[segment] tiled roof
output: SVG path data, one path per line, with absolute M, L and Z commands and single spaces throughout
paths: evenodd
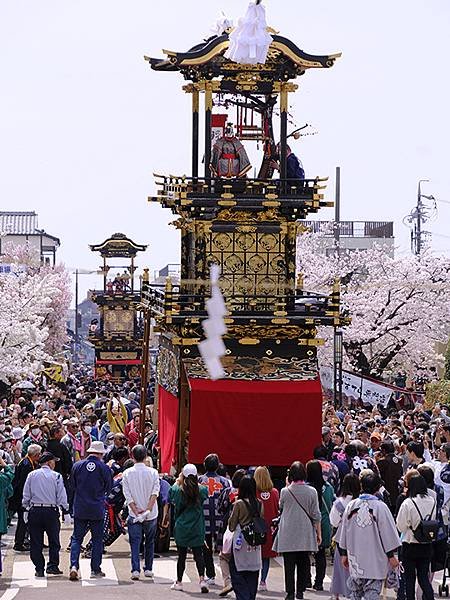
M 38 233 L 38 215 L 33 211 L 0 211 L 0 233 L 11 234 L 22 234 L 22 235 Z

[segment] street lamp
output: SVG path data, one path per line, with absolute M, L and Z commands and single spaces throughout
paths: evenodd
M 342 329 L 336 328 L 334 330 L 334 402 L 335 408 L 342 406 L 342 373 L 343 351 L 343 333 Z

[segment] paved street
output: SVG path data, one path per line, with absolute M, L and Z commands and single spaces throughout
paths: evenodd
M 69 566 L 69 553 L 63 550 L 61 554 L 61 568 L 64 572 L 64 576 L 49 576 L 45 579 L 35 579 L 34 574 L 34 567 L 26 554 L 16 554 L 11 547 L 7 548 L 4 563 L 3 575 L 0 581 L 0 600 L 60 600 L 80 600 L 80 593 L 89 592 L 89 598 L 113 599 L 124 598 L 131 593 L 136 600 L 167 598 L 169 594 L 176 600 L 183 593 L 170 590 L 170 586 L 176 575 L 176 553 L 172 552 L 168 555 L 154 561 L 155 582 L 150 582 L 143 577 L 139 582 L 130 581 L 129 545 L 124 537 L 113 545 L 112 551 L 105 555 L 102 566 L 107 578 L 99 580 L 90 580 L 90 560 L 81 560 L 81 582 L 70 582 L 67 577 Z M 272 560 L 268 581 L 269 592 L 257 593 L 260 599 L 277 600 L 284 597 L 283 572 L 281 559 Z M 190 558 L 187 563 L 187 568 L 183 584 L 186 592 L 193 597 L 204 597 L 199 592 L 194 561 Z M 323 600 L 330 597 L 329 590 L 330 580 L 328 575 L 325 580 L 325 591 L 321 593 L 308 590 L 305 596 L 306 600 L 311 599 Z M 219 587 L 212 587 L 208 597 L 217 598 L 221 587 L 220 569 L 217 567 Z M 70 529 L 65 526 L 62 531 L 63 549 L 67 546 Z M 10 545 L 13 538 L 9 535 L 2 539 Z M 388 590 L 387 597 L 393 598 L 394 594 Z M 234 594 L 230 594 L 229 598 L 234 598 Z M 327 572 L 331 572 L 330 565 Z
M 17 554 L 9 547 L 6 551 L 3 573 L 0 583 L 0 600 L 53 600 L 62 597 L 66 600 L 79 600 L 80 593 L 89 592 L 89 598 L 115 599 L 124 598 L 132 592 L 134 599 L 167 598 L 168 594 L 173 595 L 174 600 L 182 594 L 169 589 L 176 575 L 176 553 L 172 552 L 167 556 L 154 561 L 155 582 L 151 583 L 143 578 L 138 582 L 130 581 L 129 545 L 124 537 L 114 544 L 110 553 L 106 554 L 102 565 L 107 577 L 101 580 L 90 580 L 90 565 L 88 560 L 81 560 L 81 582 L 70 582 L 67 577 L 69 566 L 69 553 L 63 550 L 61 554 L 61 568 L 64 572 L 65 576 L 49 576 L 45 579 L 35 579 L 34 568 L 27 554 Z M 273 560 L 267 584 L 271 590 L 258 595 L 262 598 L 273 599 L 284 598 L 283 583 L 283 570 L 279 563 Z M 198 580 L 193 559 L 188 559 L 184 583 L 185 593 L 197 597 L 201 596 L 197 582 Z M 217 599 L 221 586 L 220 570 L 217 569 L 219 586 L 211 588 L 209 596 Z M 328 598 L 330 592 L 316 593 L 308 591 L 306 598 Z M 67 546 L 70 528 L 64 527 L 62 531 L 63 549 Z M 3 540 L 10 543 L 10 535 Z M 329 577 L 324 584 L 329 588 Z M 229 598 L 235 598 L 232 593 Z

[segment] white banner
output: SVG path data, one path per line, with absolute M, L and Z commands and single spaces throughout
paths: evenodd
M 342 394 L 349 399 L 360 400 L 366 404 L 376 405 L 380 404 L 384 407 L 386 407 L 393 393 L 392 389 L 382 384 L 372 381 L 360 376 L 344 371 L 342 373 Z M 320 370 L 320 375 L 322 386 L 325 390 L 334 390 L 334 384 L 333 369 L 328 367 L 322 367 Z

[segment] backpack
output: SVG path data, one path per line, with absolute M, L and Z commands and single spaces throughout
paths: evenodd
M 436 500 L 435 500 L 431 511 L 429 515 L 424 518 L 421 513 L 415 501 L 411 497 L 411 500 L 415 507 L 420 517 L 420 521 L 418 526 L 413 530 L 413 534 L 416 540 L 420 543 L 432 543 L 437 539 L 437 535 L 439 527 L 439 520 L 431 518 L 436 505 Z
M 267 537 L 267 525 L 264 519 L 260 515 L 259 510 L 258 513 L 254 514 L 251 519 L 249 523 L 241 528 L 241 531 L 248 545 L 253 547 L 263 545 L 265 544 Z M 245 503 L 250 511 L 250 505 L 244 500 Z

